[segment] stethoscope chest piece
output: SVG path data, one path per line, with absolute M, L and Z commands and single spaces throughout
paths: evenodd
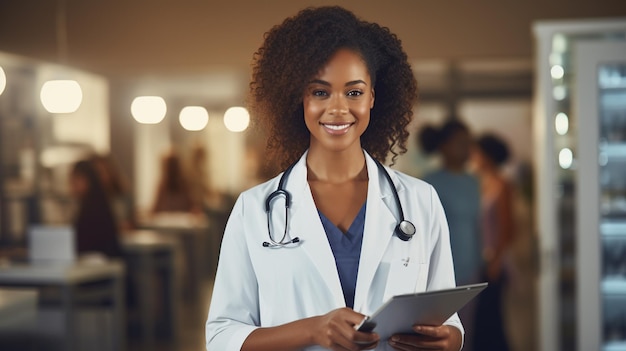
M 408 241 L 414 236 L 416 232 L 416 228 L 415 227 L 411 222 L 406 220 L 402 220 L 396 227 L 395 232 L 396 234 L 400 239 L 404 241 Z

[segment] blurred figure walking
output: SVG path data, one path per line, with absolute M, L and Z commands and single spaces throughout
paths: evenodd
M 74 222 L 74 226 L 76 234 L 77 250 L 79 254 L 92 253 L 99 253 L 109 257 L 122 257 L 122 252 L 118 234 L 118 228 L 108 199 L 103 187 L 99 176 L 93 163 L 86 160 L 76 162 L 72 169 L 70 176 L 70 187 L 72 194 L 78 202 L 78 207 Z
M 455 276 L 457 285 L 476 283 L 480 280 L 480 272 L 482 264 L 482 239 L 480 233 L 480 187 L 478 179 L 467 171 L 467 166 L 470 156 L 472 140 L 469 129 L 464 123 L 455 118 L 451 118 L 440 127 L 428 126 L 424 127 L 418 135 L 418 142 L 425 154 L 432 154 L 437 153 L 440 157 L 441 165 L 439 169 L 425 175 L 423 179 L 432 185 L 436 190 L 442 203 L 449 225 L 451 247 L 454 259 Z M 471 302 L 458 312 L 465 329 L 465 351 L 471 351 L 473 336 L 473 326 L 475 310 L 475 303 Z
M 199 212 L 200 210 L 194 202 L 190 189 L 189 181 L 185 175 L 184 169 L 180 157 L 174 150 L 163 156 L 161 166 L 161 179 L 157 189 L 156 198 L 152 211 L 153 213 L 164 212 Z
M 503 297 L 510 269 L 508 254 L 514 236 L 513 187 L 501 172 L 501 168 L 509 158 L 509 148 L 503 140 L 492 134 L 485 134 L 477 140 L 472 159 L 481 183 L 482 205 L 483 258 L 485 262 L 484 277 L 489 283 L 489 287 L 478 297 L 475 330 L 475 337 L 474 350 L 487 351 L 509 351 L 509 346 L 506 334 L 506 329 L 503 308 Z

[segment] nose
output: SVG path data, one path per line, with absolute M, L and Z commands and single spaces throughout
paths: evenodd
M 345 97 L 341 94 L 335 94 L 335 95 L 331 97 L 330 101 L 329 110 L 329 114 L 335 116 L 339 116 L 347 114 L 349 109 L 348 110 L 348 105 Z

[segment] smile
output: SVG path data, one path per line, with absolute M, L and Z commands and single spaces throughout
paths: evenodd
M 354 123 L 336 124 L 328 124 L 320 123 L 321 125 L 332 133 L 339 133 L 346 132 L 350 126 Z

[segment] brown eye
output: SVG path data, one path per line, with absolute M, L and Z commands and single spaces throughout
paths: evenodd
M 320 90 L 314 90 L 312 93 L 313 96 L 320 97 L 324 97 L 328 95 L 326 91 Z

